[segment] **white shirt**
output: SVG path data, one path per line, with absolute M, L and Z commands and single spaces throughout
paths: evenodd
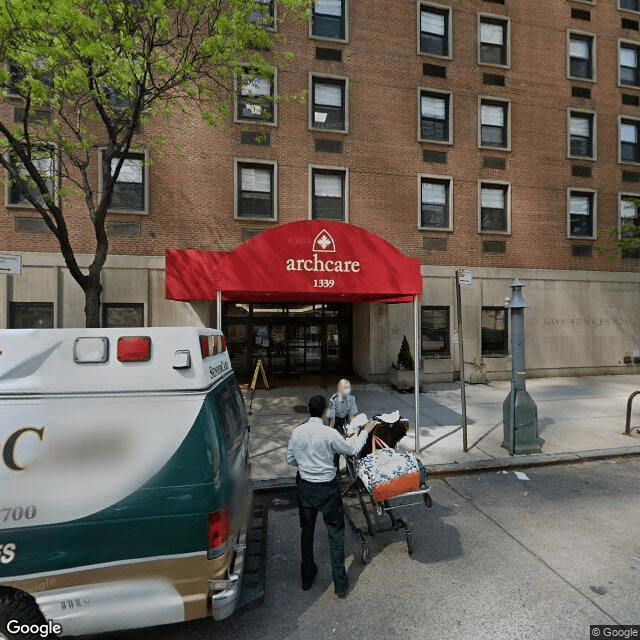
M 321 418 L 311 417 L 307 422 L 300 425 L 293 430 L 289 443 L 287 453 L 287 463 L 298 468 L 301 478 L 309 482 L 317 483 L 322 482 L 329 482 L 334 479 L 336 472 L 333 459 L 336 452 L 347 455 L 355 455 L 360 452 L 367 440 L 368 432 L 364 429 L 356 438 L 344 439 L 334 428 L 324 425 Z

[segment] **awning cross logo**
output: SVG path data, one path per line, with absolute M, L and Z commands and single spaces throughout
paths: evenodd
M 324 229 L 316 236 L 314 241 L 312 251 L 317 252 L 330 252 L 335 253 L 336 249 L 335 246 L 335 242 L 330 234 Z

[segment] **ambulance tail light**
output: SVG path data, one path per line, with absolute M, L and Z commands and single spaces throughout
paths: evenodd
M 74 344 L 73 358 L 75 363 L 79 364 L 96 363 L 104 363 L 108 361 L 109 353 L 109 341 L 107 337 L 80 337 L 75 339 Z
M 210 513 L 208 517 L 208 558 L 211 559 L 222 555 L 226 550 L 228 546 L 228 541 L 230 532 L 229 513 L 226 507 L 220 511 Z
M 145 362 L 150 360 L 151 354 L 151 341 L 150 337 L 144 336 L 139 337 L 122 337 L 118 339 L 117 348 L 117 357 L 120 362 Z
M 225 352 L 227 349 L 227 342 L 225 336 L 210 335 L 212 336 L 200 336 L 200 344 L 202 357 L 205 358 Z

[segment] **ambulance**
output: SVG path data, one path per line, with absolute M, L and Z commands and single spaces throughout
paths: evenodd
M 246 534 L 251 511 L 248 447 L 249 434 L 243 397 L 232 370 L 224 336 L 218 331 L 202 328 L 0 330 L 0 638 L 60 637 L 169 624 L 209 616 L 216 621 L 230 616 L 237 606 L 242 580 Z

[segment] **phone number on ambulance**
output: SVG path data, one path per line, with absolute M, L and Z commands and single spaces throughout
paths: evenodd
M 314 288 L 333 288 L 335 285 L 335 280 L 331 279 L 314 279 L 313 284 Z

